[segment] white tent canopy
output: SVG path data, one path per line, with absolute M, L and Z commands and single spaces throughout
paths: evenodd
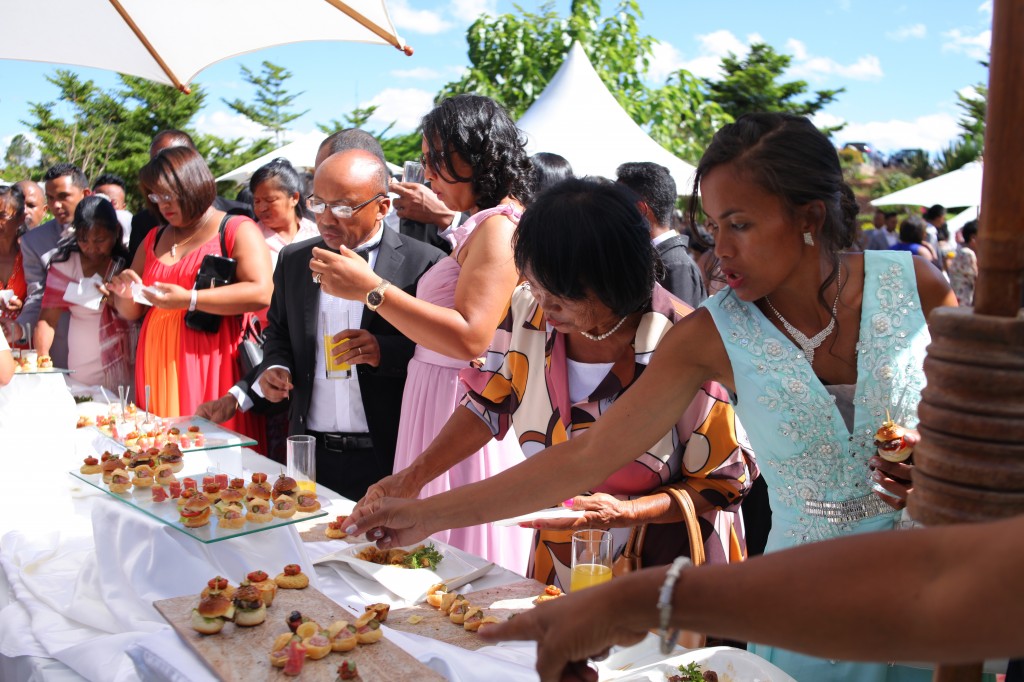
M 574 42 L 565 61 L 543 92 L 518 121 L 518 125 L 528 136 L 529 153 L 546 152 L 558 154 L 569 160 L 576 176 L 598 175 L 614 179 L 618 165 L 627 162 L 654 162 L 667 167 L 673 176 L 680 194 L 688 194 L 695 168 L 672 154 L 649 137 L 622 108 L 601 80 L 580 45 Z
M 929 206 L 938 204 L 949 207 L 968 206 L 979 206 L 981 202 L 983 165 L 980 161 L 968 164 L 957 170 L 917 184 L 883 197 L 871 201 L 872 206 L 910 205 Z
M 322 133 L 315 132 L 307 134 L 294 142 L 288 144 L 243 165 L 217 178 L 217 182 L 230 181 L 242 184 L 247 183 L 254 172 L 264 165 L 277 158 L 285 158 L 297 169 L 313 168 L 316 155 L 320 145 L 326 136 Z M 402 168 L 388 163 L 389 171 L 393 174 L 402 172 Z

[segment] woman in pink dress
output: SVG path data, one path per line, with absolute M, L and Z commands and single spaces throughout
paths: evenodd
M 75 231 L 71 239 L 60 243 L 48 266 L 40 316 L 34 332 L 34 344 L 41 357 L 49 354 L 60 316 L 66 310 L 70 310 L 71 319 L 68 329 L 68 368 L 75 371 L 75 380 L 86 385 L 101 385 L 116 393 L 117 387 L 130 382 L 129 366 L 128 325 L 114 310 L 113 303 L 107 296 L 96 308 L 66 301 L 65 296 L 69 287 L 78 288 L 80 282 L 97 276 L 105 281 L 122 269 L 127 264 L 128 252 L 122 241 L 122 228 L 112 203 L 101 196 L 87 196 L 76 206 L 73 224 Z M 96 291 L 96 284 L 86 282 L 86 287 Z
M 164 226 L 148 233 L 130 268 L 115 277 L 108 288 L 116 297 L 116 308 L 129 321 L 145 316 L 139 340 L 136 364 L 136 396 L 145 400 L 144 386 L 151 386 L 151 401 L 145 407 L 160 417 L 192 415 L 199 404 L 222 396 L 241 376 L 236 352 L 240 341 L 243 316 L 268 306 L 272 290 L 271 267 L 267 246 L 257 226 L 246 217 L 227 215 L 213 207 L 216 191 L 214 179 L 203 158 L 194 149 L 175 147 L 162 150 L 140 171 L 140 183 L 149 200 L 150 210 L 163 217 Z M 195 290 L 197 274 L 206 255 L 219 256 L 223 254 L 237 261 L 233 284 Z M 221 317 L 215 332 L 194 330 L 186 325 L 185 316 L 192 309 Z M 224 423 L 231 429 L 258 436 L 259 432 L 243 412 Z M 150 305 L 140 304 L 133 295 L 133 286 Z
M 329 294 L 362 300 L 371 291 L 384 293 L 377 312 L 418 345 L 409 364 L 395 459 L 395 472 L 419 465 L 419 455 L 433 440 L 459 404 L 466 390 L 459 384 L 459 372 L 485 353 L 504 315 L 519 278 L 513 259 L 511 240 L 523 206 L 530 196 L 531 168 L 520 131 L 500 105 L 484 96 L 460 95 L 445 100 L 423 118 L 423 166 L 432 190 L 452 210 L 472 214 L 463 224 L 442 233 L 454 245 L 452 255 L 439 262 L 421 278 L 415 298 L 387 287 L 359 256 L 343 248 L 341 255 L 314 249 L 313 257 L 327 262 L 333 273 L 343 275 L 348 285 Z M 532 534 L 525 529 L 486 525 L 441 532 L 434 537 L 520 573 L 526 572 Z M 443 472 L 419 490 L 401 490 L 404 496 L 429 496 L 489 477 L 524 460 L 515 437 L 492 441 L 473 456 Z M 394 496 L 389 477 L 369 489 L 367 496 L 382 494 L 385 487 Z

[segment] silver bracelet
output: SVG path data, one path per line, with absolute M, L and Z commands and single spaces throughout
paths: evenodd
M 669 629 L 672 611 L 672 595 L 678 578 L 684 569 L 692 564 L 689 558 L 682 556 L 676 558 L 667 572 L 665 579 L 660 589 L 657 605 L 659 613 L 661 641 L 660 645 L 661 653 L 667 655 L 672 653 L 682 629 Z
M 188 312 L 195 312 L 197 304 L 198 290 L 192 288 L 190 303 L 188 308 Z

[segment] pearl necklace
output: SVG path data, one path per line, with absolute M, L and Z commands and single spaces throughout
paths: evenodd
M 584 331 L 579 331 L 580 334 L 589 340 L 594 341 L 602 341 L 609 337 L 613 334 L 621 327 L 628 317 L 627 315 L 621 318 L 611 329 L 604 333 L 598 335 L 594 335 Z
M 201 224 L 196 227 L 191 235 L 186 239 L 182 241 L 173 243 L 170 252 L 172 258 L 176 257 L 176 251 L 179 246 L 183 246 L 189 243 L 205 226 L 209 221 L 209 217 L 206 217 Z M 171 228 L 176 231 L 179 228 Z
M 841 271 L 837 276 L 837 291 L 832 310 L 832 317 L 828 325 L 814 336 L 809 338 L 785 319 L 773 306 L 768 296 L 764 297 L 765 302 L 784 327 L 786 331 L 803 351 L 809 365 L 813 365 L 815 351 L 832 332 L 836 324 L 838 303 L 841 289 Z

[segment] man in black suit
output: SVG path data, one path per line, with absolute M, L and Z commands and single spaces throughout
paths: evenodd
M 617 181 L 632 190 L 638 196 L 637 207 L 649 222 L 652 242 L 658 252 L 664 266 L 664 272 L 658 282 L 678 298 L 695 308 L 708 296 L 700 270 L 687 250 L 688 239 L 670 227 L 676 199 L 676 185 L 667 168 L 651 162 L 634 162 L 620 165 L 617 170 Z
M 282 249 L 276 269 L 262 364 L 246 377 L 247 398 L 259 409 L 267 410 L 289 398 L 289 434 L 312 434 L 317 440 L 317 481 L 351 499 L 360 500 L 367 487 L 392 471 L 407 366 L 415 344 L 374 311 L 388 292 L 367 292 L 366 300 L 355 301 L 333 297 L 321 291 L 309 268 L 313 247 L 337 250 L 342 246 L 365 254 L 374 272 L 390 284 L 413 295 L 420 276 L 445 255 L 433 247 L 383 228 L 383 219 L 390 207 L 387 168 L 373 153 L 352 149 L 327 158 L 316 172 L 311 207 L 320 209 L 317 221 L 323 238 L 292 244 Z M 327 379 L 322 325 L 324 314 L 331 310 L 348 311 L 351 330 L 325 330 L 347 340 L 341 359 L 350 363 L 354 370 L 350 379 Z M 351 218 L 337 216 L 351 208 Z

